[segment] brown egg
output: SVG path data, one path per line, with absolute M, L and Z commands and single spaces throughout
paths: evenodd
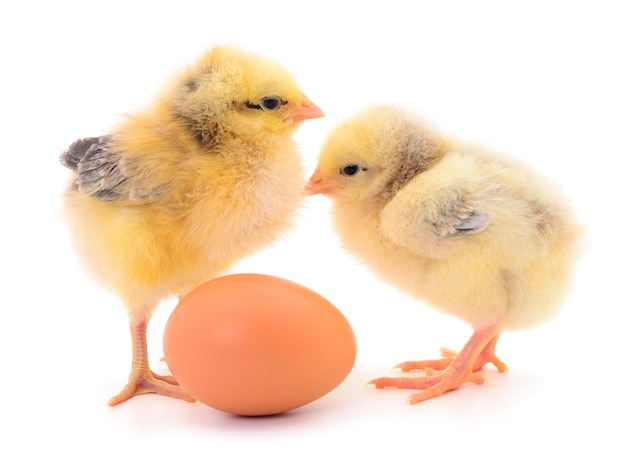
M 305 405 L 327 394 L 344 380 L 353 367 L 356 355 L 356 342 L 352 328 L 341 312 L 322 296 L 303 286 L 281 278 L 258 274 L 235 274 L 214 279 L 200 286 L 184 297 L 171 314 L 165 328 L 163 342 L 165 359 L 172 373 L 182 387 L 198 400 L 216 409 L 234 414 L 251 416 L 277 414 Z

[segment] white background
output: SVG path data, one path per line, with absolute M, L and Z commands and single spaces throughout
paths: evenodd
M 574 446 L 593 451 L 624 451 L 624 326 L 624 178 L 626 82 L 624 13 L 621 2 L 474 2 L 380 2 L 354 2 L 237 1 L 109 2 L 6 2 L 0 9 L 0 71 L 2 239 L 2 302 L 0 306 L 0 414 L 3 420 L 0 451 L 47 451 L 50 446 L 102 452 L 134 446 L 145 451 L 314 451 L 344 445 L 352 451 L 449 450 L 460 446 L 466 451 L 566 451 Z M 411 391 L 364 389 L 366 380 L 385 375 L 399 361 L 436 357 L 440 346 L 460 348 L 472 333 L 468 326 L 402 294 L 380 282 L 339 247 L 328 216 L 329 200 L 319 197 L 307 199 L 298 227 L 272 248 L 241 263 L 231 272 L 259 272 L 285 277 L 318 291 L 341 309 L 355 329 L 359 350 L 354 370 L 336 390 L 312 404 L 282 416 L 240 419 L 203 406 L 151 395 L 138 397 L 112 409 L 104 403 L 122 388 L 129 370 L 130 348 L 125 311 L 115 296 L 103 291 L 84 274 L 72 250 L 69 235 L 59 212 L 61 193 L 69 172 L 58 163 L 58 156 L 75 138 L 106 133 L 124 114 L 146 106 L 168 77 L 214 44 L 234 44 L 282 62 L 294 74 L 306 94 L 325 110 L 326 118 L 304 123 L 296 136 L 310 174 L 319 149 L 330 129 L 368 104 L 388 102 L 415 110 L 447 132 L 522 157 L 565 187 L 587 229 L 588 246 L 566 305 L 556 320 L 529 331 L 502 334 L 497 352 L 511 370 L 506 376 L 486 369 L 487 381 L 412 407 L 404 403 Z M 160 306 L 149 329 L 150 356 L 156 370 L 161 370 L 161 333 L 175 302 L 169 300 Z

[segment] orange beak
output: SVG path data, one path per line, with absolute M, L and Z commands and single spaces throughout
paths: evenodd
M 287 117 L 287 119 L 291 119 L 295 122 L 300 122 L 309 119 L 320 118 L 325 116 L 323 111 L 315 104 L 303 94 L 301 101 L 301 106 L 293 110 Z
M 312 176 L 310 178 L 305 186 L 305 191 L 307 195 L 323 194 L 325 195 L 334 193 L 335 186 L 332 182 L 325 179 L 324 178 L 320 170 L 316 169 Z

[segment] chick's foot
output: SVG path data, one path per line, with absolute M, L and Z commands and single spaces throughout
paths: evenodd
M 457 351 L 443 347 L 440 350 L 442 357 L 438 359 L 431 360 L 411 361 L 403 362 L 397 365 L 392 369 L 404 372 L 423 370 L 430 374 L 432 370 L 442 371 L 446 369 L 459 354 Z M 507 365 L 498 358 L 495 353 L 495 347 L 499 336 L 494 336 L 481 352 L 475 362 L 473 367 L 473 371 L 479 371 L 488 363 L 492 363 L 501 374 L 508 371 Z
M 470 382 L 476 384 L 483 384 L 484 377 L 476 373 L 487 363 L 493 363 L 500 372 L 506 372 L 507 366 L 495 356 L 495 347 L 498 337 L 498 329 L 495 325 L 481 329 L 477 329 L 459 354 L 447 349 L 442 349 L 443 358 L 432 360 L 405 362 L 394 367 L 403 371 L 425 370 L 426 376 L 391 378 L 384 377 L 372 380 L 367 384 L 379 388 L 386 388 L 419 389 L 424 391 L 411 395 L 408 399 L 408 403 L 413 404 L 439 396 L 449 391 L 458 389 L 463 383 Z
M 153 393 L 180 399 L 190 402 L 194 402 L 196 400 L 188 394 L 177 384 L 175 379 L 171 376 L 161 376 L 149 370 L 147 372 L 133 373 L 128 382 L 121 392 L 108 401 L 108 406 L 114 406 L 126 401 L 134 396 L 144 394 Z
M 120 404 L 137 395 L 153 393 L 180 399 L 193 403 L 195 399 L 185 392 L 178 384 L 173 376 L 164 376 L 156 374 L 150 370 L 147 350 L 147 342 L 146 333 L 148 321 L 145 316 L 130 316 L 130 329 L 132 344 L 132 362 L 131 371 L 128 382 L 121 392 L 108 401 L 108 405 L 113 406 Z

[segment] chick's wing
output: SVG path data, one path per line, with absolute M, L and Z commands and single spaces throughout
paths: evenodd
M 447 249 L 450 241 L 481 232 L 488 226 L 492 219 L 492 214 L 477 209 L 476 204 L 471 192 L 461 186 L 453 187 L 443 187 L 436 190 L 424 190 L 416 184 L 410 183 L 396 194 L 381 211 L 380 226 L 381 230 L 386 237 L 399 246 L 420 254 L 435 256 Z
M 158 198 L 158 191 L 141 187 L 136 178 L 133 178 L 133 172 L 129 167 L 127 160 L 117 153 L 111 151 L 112 135 L 105 135 L 98 137 L 91 137 L 76 140 L 60 157 L 61 163 L 75 173 L 73 188 L 81 193 L 85 193 L 104 201 L 114 201 L 122 199 L 136 201 Z
M 419 201 L 417 207 L 423 214 L 423 220 L 432 230 L 437 237 L 442 238 L 464 234 L 473 234 L 478 233 L 486 227 L 491 217 L 488 213 L 477 211 L 474 203 L 468 191 L 461 188 L 447 188 L 424 199 Z

